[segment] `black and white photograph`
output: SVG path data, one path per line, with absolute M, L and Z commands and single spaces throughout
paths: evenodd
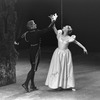
M 0 0 L 0 100 L 100 100 L 100 45 L 99 47 L 100 39 L 100 0 Z

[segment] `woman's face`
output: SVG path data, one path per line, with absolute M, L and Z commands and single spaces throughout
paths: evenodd
M 68 29 L 65 25 L 65 27 L 62 28 L 64 29 L 62 29 L 64 33 L 64 35 L 67 35 L 68 33 Z
M 70 33 L 71 33 L 72 29 L 71 27 L 67 25 L 68 26 L 63 27 L 62 31 L 63 30 L 64 31 L 64 35 L 66 35 Z

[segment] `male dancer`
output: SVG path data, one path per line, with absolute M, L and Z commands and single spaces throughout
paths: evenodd
M 30 50 L 29 55 L 30 53 L 30 58 L 31 68 L 27 75 L 26 81 L 22 84 L 22 87 L 28 92 L 29 92 L 29 88 L 28 87 L 29 81 L 31 81 L 30 90 L 32 91 L 37 90 L 36 85 L 35 87 L 34 79 L 35 73 L 37 70 L 40 58 L 40 43 L 41 35 L 42 35 L 50 30 L 54 24 L 57 18 L 56 14 L 55 14 L 51 16 L 50 15 L 51 22 L 49 26 L 47 28 L 40 30 L 37 29 L 37 25 L 35 24 L 34 20 L 31 20 L 27 22 L 27 25 L 28 31 L 23 34 L 20 39 L 18 39 L 15 43 L 15 44 L 19 42 L 23 37 L 27 43 L 28 42 L 30 46 Z

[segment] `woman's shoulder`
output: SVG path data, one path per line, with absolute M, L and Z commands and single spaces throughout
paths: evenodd
M 71 38 L 75 39 L 76 37 L 76 35 L 71 35 Z
M 61 34 L 62 32 L 62 30 L 60 28 L 58 31 L 58 34 Z
M 62 30 L 58 30 L 57 33 L 57 35 L 62 35 Z
M 73 42 L 76 38 L 76 35 L 73 35 L 69 36 L 69 42 Z
M 57 36 L 58 39 L 61 35 L 62 33 L 62 30 L 57 30 L 56 36 Z
M 58 30 L 57 32 L 57 36 L 61 36 L 62 34 L 62 30 Z

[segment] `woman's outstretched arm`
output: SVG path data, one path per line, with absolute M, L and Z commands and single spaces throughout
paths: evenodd
M 58 31 L 54 23 L 53 28 L 53 29 L 56 35 L 58 32 Z
M 75 45 L 76 44 L 83 49 L 84 53 L 88 54 L 87 50 L 81 43 L 76 40 L 74 40 Z
M 56 13 L 53 15 L 49 16 L 51 20 L 51 22 L 55 21 L 57 19 L 58 15 Z M 53 25 L 53 29 L 56 35 L 58 32 L 58 31 L 55 24 Z

